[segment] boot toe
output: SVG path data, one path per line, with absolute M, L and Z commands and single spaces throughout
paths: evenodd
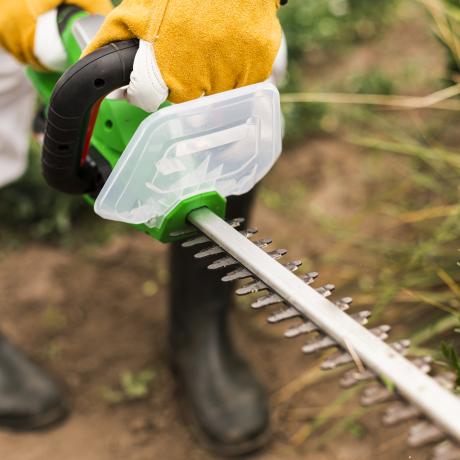
M 37 430 L 49 427 L 65 418 L 68 414 L 68 409 L 63 396 L 56 387 L 55 391 L 50 391 L 45 393 L 39 392 L 31 392 L 26 390 L 10 395 L 5 395 L 5 398 L 0 397 L 0 425 L 15 430 Z
M 249 453 L 261 447 L 265 442 L 269 429 L 269 421 L 268 414 L 263 412 L 257 413 L 253 411 L 242 411 L 238 413 L 231 414 L 221 419 L 221 423 L 217 423 L 212 426 L 207 425 L 206 430 L 208 438 L 216 445 L 223 449 L 236 451 L 238 455 L 245 453 Z
M 262 447 L 269 440 L 270 421 L 267 397 L 261 386 L 254 380 L 250 385 L 227 388 L 219 394 L 209 392 L 207 398 L 196 398 L 195 403 L 201 400 L 202 404 L 195 405 L 193 412 L 198 426 L 199 431 L 209 447 L 220 454 L 229 455 L 239 455 L 248 454 Z
M 0 336 L 0 426 L 18 430 L 32 430 L 45 428 L 63 419 L 69 412 L 62 392 L 56 383 L 16 348 L 4 338 Z

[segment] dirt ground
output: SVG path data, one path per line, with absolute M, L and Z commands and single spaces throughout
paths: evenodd
M 0 309 L 2 329 L 32 356 L 63 382 L 72 406 L 72 415 L 64 424 L 49 431 L 34 434 L 0 433 L 0 459 L 13 460 L 199 459 L 204 460 L 215 458 L 200 447 L 190 435 L 179 408 L 177 391 L 167 363 L 166 334 L 167 271 L 166 248 L 143 235 L 134 232 L 113 238 L 102 246 L 85 245 L 69 248 L 33 243 L 9 250 L 0 258 Z M 357 397 L 339 391 L 336 376 L 318 373 L 318 356 L 306 357 L 300 351 L 301 342 L 282 340 L 280 327 L 266 327 L 264 316 L 248 311 L 248 299 L 239 300 L 232 319 L 238 345 L 269 389 L 273 408 L 274 440 L 266 450 L 249 458 L 257 460 L 298 460 L 306 458 L 314 460 L 426 459 L 429 451 L 409 449 L 405 443 L 407 428 L 381 429 L 379 411 L 372 411 L 360 419 Z M 308 270 L 333 243 L 332 237 L 322 235 L 308 215 L 312 209 L 346 217 L 362 207 L 372 190 L 372 184 L 356 167 L 363 155 L 359 148 L 343 144 L 337 136 L 311 139 L 286 153 L 267 180 L 268 188 L 280 183 L 309 183 L 308 202 L 296 203 L 296 214 L 280 213 L 268 204 L 267 192 L 262 191 L 252 222 L 281 245 L 286 245 L 293 257 L 304 256 Z M 407 18 L 376 42 L 357 46 L 351 55 L 335 65 L 338 70 L 331 79 L 339 81 L 348 72 L 383 65 L 388 69 L 397 68 L 406 59 L 423 61 L 427 55 L 434 56 L 439 50 L 425 24 Z M 147 395 L 138 400 L 109 402 L 111 391 L 119 388 L 119 378 L 125 371 L 138 372 L 148 369 L 153 372 L 153 379 Z M 352 414 L 357 414 L 356 422 L 340 430 L 331 438 L 326 428 Z M 336 281 L 334 266 L 323 261 L 315 268 L 322 273 L 323 282 Z M 322 427 L 320 414 L 336 400 L 342 405 Z M 409 26 L 418 43 L 417 47 L 399 48 Z M 323 72 L 330 74 L 330 64 L 322 64 L 312 70 L 312 81 L 318 81 Z M 342 276 L 338 279 L 339 295 L 348 295 L 341 288 L 354 284 Z M 346 248 L 339 249 L 335 264 L 348 263 Z M 380 220 L 366 224 L 369 231 L 379 229 Z M 387 160 L 387 169 L 400 167 L 398 163 Z M 377 264 L 371 257 L 368 264 Z

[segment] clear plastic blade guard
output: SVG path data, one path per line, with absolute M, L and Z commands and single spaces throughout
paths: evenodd
M 165 217 L 182 201 L 188 198 L 208 192 L 216 192 L 224 197 L 246 193 L 267 174 L 281 153 L 282 146 L 280 102 L 278 90 L 270 83 L 260 83 L 164 108 L 145 119 L 127 146 L 95 202 L 95 213 L 106 219 L 134 224 L 144 224 L 152 228 L 160 227 Z

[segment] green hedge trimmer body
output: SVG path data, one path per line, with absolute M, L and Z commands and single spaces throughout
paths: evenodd
M 115 166 L 140 125 L 150 114 L 131 104 L 122 98 L 104 98 L 92 113 L 86 114 L 89 131 L 91 135 L 88 155 L 92 155 L 93 162 L 99 160 L 102 164 L 100 169 L 105 170 L 102 180 L 107 179 L 109 173 Z M 153 228 L 141 224 L 137 225 L 138 229 L 163 242 L 168 242 L 183 238 L 183 235 L 192 230 L 186 222 L 186 216 L 192 209 L 203 206 L 207 206 L 220 216 L 225 217 L 226 200 L 217 193 L 211 192 L 185 200 L 171 211 L 160 228 Z M 79 60 L 87 38 L 92 38 L 85 35 L 85 21 L 90 30 L 104 18 L 97 16 L 91 16 L 84 12 L 77 11 L 67 19 L 61 35 L 64 47 L 68 55 L 69 66 L 76 64 Z M 38 92 L 43 102 L 48 106 L 55 88 L 62 75 L 58 73 L 40 72 L 28 68 L 28 75 Z M 94 205 L 95 195 L 93 191 L 84 195 L 90 203 Z M 164 103 L 161 107 L 167 107 L 170 103 Z M 132 48 L 137 49 L 134 41 Z

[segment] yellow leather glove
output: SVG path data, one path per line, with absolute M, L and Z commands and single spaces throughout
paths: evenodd
M 112 8 L 110 0 L 0 0 L 0 46 L 5 49 L 13 55 L 20 61 L 38 68 L 44 68 L 34 54 L 34 46 L 36 23 L 38 18 L 45 13 L 56 8 L 61 4 L 66 3 L 75 5 L 91 13 L 107 14 Z
M 135 38 L 140 38 L 140 47 L 136 57 L 128 95 L 130 101 L 148 111 L 155 111 L 165 99 L 177 103 L 263 81 L 269 77 L 275 58 L 280 47 L 282 33 L 277 14 L 280 0 L 124 0 L 108 16 L 95 38 L 84 52 L 88 53 L 110 42 Z

